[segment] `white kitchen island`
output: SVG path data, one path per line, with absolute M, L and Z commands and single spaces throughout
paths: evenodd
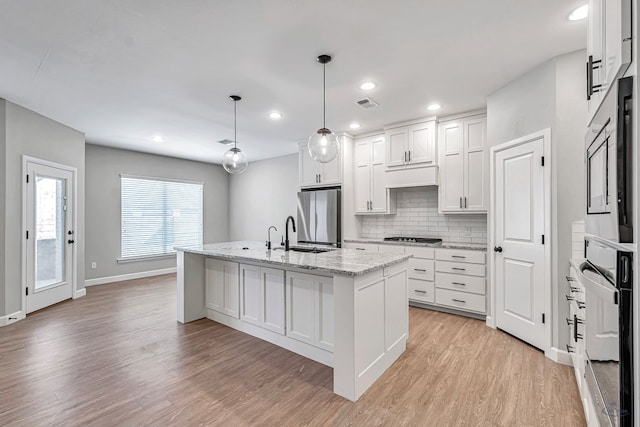
M 409 255 L 365 252 L 346 249 L 320 253 L 285 252 L 281 249 L 265 250 L 263 242 L 230 242 L 177 248 L 178 286 L 178 321 L 184 323 L 205 317 L 257 337 L 334 368 L 334 392 L 355 402 L 393 363 L 405 350 L 408 336 L 407 269 Z

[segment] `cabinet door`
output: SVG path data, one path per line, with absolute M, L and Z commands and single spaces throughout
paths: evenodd
M 338 154 L 335 159 L 327 163 L 314 162 L 321 166 L 320 167 L 319 174 L 320 174 L 319 181 L 322 186 L 331 185 L 336 185 L 341 183 L 342 179 L 341 154 Z
M 260 322 L 263 327 L 283 335 L 285 334 L 285 275 L 284 270 L 261 268 L 262 295 L 261 302 L 261 317 Z
M 462 201 L 464 190 L 464 182 L 463 177 L 464 173 L 463 148 L 463 122 L 451 122 L 441 125 L 440 130 L 441 170 L 440 200 L 441 210 L 444 212 L 457 212 L 462 211 Z
M 604 59 L 604 27 L 603 2 L 606 0 L 589 0 L 588 7 L 588 29 L 587 52 L 587 56 L 592 56 L 594 61 L 601 61 L 599 66 L 595 66 L 592 72 L 593 82 L 593 86 L 599 86 L 604 84 L 604 68 L 602 63 Z M 602 100 L 604 91 L 603 85 L 600 89 L 596 89 L 588 101 L 588 105 L 589 119 L 594 115 Z
M 318 176 L 320 173 L 319 163 L 312 159 L 305 144 L 299 147 L 299 172 L 300 186 L 303 187 L 316 186 L 320 185 L 318 181 Z
M 486 118 L 478 118 L 464 121 L 464 196 L 463 207 L 465 211 L 474 212 L 486 212 L 488 207 L 488 151 L 486 137 Z
M 371 150 L 371 143 L 367 140 L 363 140 L 355 142 L 354 153 L 354 165 L 355 209 L 357 213 L 369 213 L 369 201 L 371 200 L 370 187 L 370 168 L 371 160 L 370 156 Z
M 604 79 L 607 87 L 614 83 L 617 79 L 621 77 L 628 67 L 631 62 L 631 27 L 632 23 L 631 4 L 631 0 L 606 0 L 603 2 L 604 28 L 604 44 L 603 67 Z
M 219 312 L 239 319 L 239 265 L 236 263 L 223 261 L 215 259 L 206 259 L 206 291 L 207 307 Z
M 401 166 L 405 164 L 407 159 L 406 155 L 408 150 L 408 132 L 406 128 L 389 129 L 385 134 L 386 142 L 386 167 Z
M 315 282 L 314 276 L 299 273 L 287 272 L 286 297 L 287 326 L 286 331 L 286 335 L 294 339 L 313 345 L 314 341 L 314 302 L 317 286 Z
M 371 210 L 372 212 L 381 213 L 387 212 L 387 193 L 385 176 L 385 167 L 384 163 L 385 157 L 385 150 L 384 152 L 385 142 L 383 137 L 372 141 L 371 144 L 371 160 L 370 183 L 371 203 L 372 201 Z
M 240 265 L 240 318 L 244 321 L 261 326 L 261 295 L 262 291 L 261 280 L 261 271 L 260 267 L 248 265 Z
M 414 164 L 436 164 L 435 151 L 435 133 L 434 122 L 412 125 L 408 130 L 409 142 L 409 163 Z

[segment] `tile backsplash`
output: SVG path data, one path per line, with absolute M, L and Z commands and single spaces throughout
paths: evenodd
M 443 215 L 438 213 L 438 188 L 434 186 L 394 190 L 397 204 L 397 213 L 393 215 L 379 215 L 365 216 L 361 218 L 362 238 L 381 238 L 394 236 L 433 237 L 441 238 L 445 242 L 487 244 L 487 214 L 453 214 Z

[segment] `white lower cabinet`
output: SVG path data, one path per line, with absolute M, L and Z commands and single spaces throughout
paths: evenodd
M 486 253 L 482 251 L 451 249 L 436 249 L 435 258 L 435 304 L 462 311 L 467 311 L 471 313 L 486 314 Z
M 408 262 L 408 299 L 423 303 L 435 303 L 434 269 L 434 249 L 428 248 L 406 246 L 406 253 L 414 255 Z
M 238 319 L 239 317 L 239 265 L 238 263 L 209 258 L 206 258 L 206 307 L 210 309 Z
M 333 302 L 333 279 L 328 277 L 286 271 L 286 316 L 287 322 L 286 335 L 297 340 L 333 352 L 334 336 L 334 326 L 333 321 L 334 317 Z
M 433 281 L 429 281 L 417 279 L 409 277 L 408 281 L 409 287 L 408 294 L 409 300 L 412 300 L 420 302 L 433 303 L 435 302 L 435 286 Z
M 285 334 L 285 274 L 283 270 L 273 269 L 241 264 L 240 269 L 240 319 L 283 335 Z

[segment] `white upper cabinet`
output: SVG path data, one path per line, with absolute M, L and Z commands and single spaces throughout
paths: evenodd
M 309 187 L 321 187 L 342 185 L 342 156 L 339 154 L 333 161 L 326 163 L 321 163 L 312 159 L 308 151 L 306 142 L 299 144 L 299 175 L 300 187 L 306 188 Z
M 355 196 L 355 210 L 357 214 L 374 214 L 389 213 L 389 206 L 385 178 L 385 135 L 377 135 L 372 137 L 363 138 L 355 141 L 354 146 L 354 174 Z
M 631 6 L 631 0 L 589 0 L 588 32 L 587 49 L 587 93 L 589 117 L 590 122 L 601 103 L 605 95 L 618 78 L 622 77 L 631 62 L 632 46 L 632 40 L 631 25 L 632 21 Z
M 440 172 L 441 176 L 439 189 L 440 195 L 439 209 L 445 213 L 473 213 L 486 212 L 488 204 L 488 149 L 486 135 L 486 115 L 476 115 L 452 120 L 442 121 L 439 125 Z
M 386 145 L 386 169 L 429 166 L 434 166 L 437 164 L 436 157 L 436 132 L 435 134 L 436 125 L 435 118 L 424 122 L 390 128 L 385 129 Z

